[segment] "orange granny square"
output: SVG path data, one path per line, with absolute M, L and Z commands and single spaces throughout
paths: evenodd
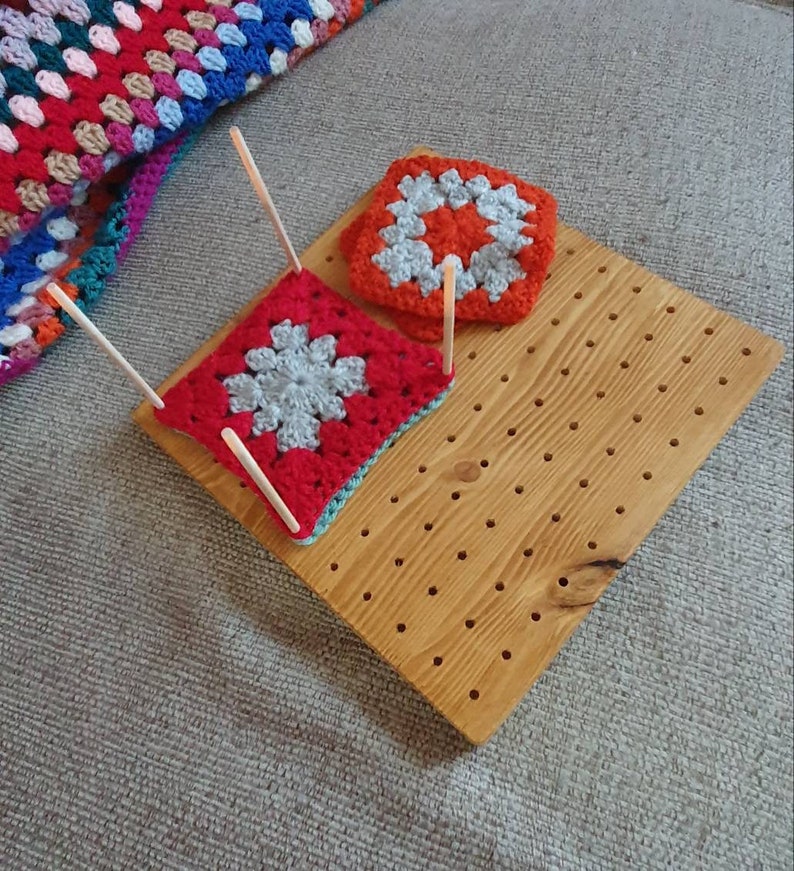
M 350 287 L 359 296 L 392 309 L 395 321 L 409 334 L 426 339 L 440 338 L 443 312 L 443 263 L 449 256 L 456 266 L 456 320 L 516 323 L 532 310 L 555 252 L 556 202 L 548 192 L 529 184 L 507 172 L 476 161 L 422 156 L 395 161 L 377 188 L 370 209 L 342 233 L 341 248 L 349 263 Z

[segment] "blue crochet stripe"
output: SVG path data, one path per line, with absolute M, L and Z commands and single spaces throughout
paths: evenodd
M 309 545 L 313 543 L 326 531 L 353 493 L 361 484 L 368 471 L 382 454 L 405 432 L 441 405 L 448 395 L 454 384 L 454 380 L 446 390 L 416 412 L 395 430 L 361 467 L 353 475 L 344 487 L 337 492 L 327 505 L 317 522 L 311 535 L 304 539 L 294 539 L 298 545 Z

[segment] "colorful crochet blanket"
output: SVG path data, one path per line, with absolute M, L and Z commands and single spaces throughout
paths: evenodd
M 68 294 L 87 307 L 94 302 L 129 247 L 157 190 L 172 165 L 189 147 L 192 135 L 220 105 L 239 98 L 283 72 L 382 0 L 60 0 L 7 1 L 0 8 L 0 384 L 34 367 L 45 348 L 63 332 L 62 314 L 40 290 L 51 276 L 63 281 Z
M 327 528 L 377 458 L 400 434 L 440 404 L 451 386 L 452 375 L 443 375 L 441 353 L 383 328 L 305 269 L 284 278 L 220 345 L 162 397 L 166 407 L 154 413 L 159 421 L 193 437 L 262 499 L 276 522 L 288 535 L 288 530 L 224 442 L 220 432 L 229 426 L 237 433 L 300 524 L 297 543 L 309 544 Z

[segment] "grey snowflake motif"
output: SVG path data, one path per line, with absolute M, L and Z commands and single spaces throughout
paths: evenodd
M 405 281 L 416 280 L 424 298 L 442 286 L 443 278 L 443 264 L 433 265 L 433 251 L 421 238 L 428 229 L 421 217 L 447 203 L 454 211 L 472 202 L 481 216 L 490 222 L 487 231 L 495 240 L 472 254 L 469 270 L 457 255 L 450 256 L 456 271 L 456 299 L 460 300 L 478 287 L 484 287 L 492 304 L 498 301 L 511 283 L 526 276 L 517 259 L 517 254 L 534 240 L 522 231 L 530 225 L 525 219 L 527 214 L 536 210 L 536 206 L 520 198 L 513 183 L 494 188 L 485 176 L 478 175 L 465 183 L 456 168 L 439 175 L 437 182 L 426 169 L 416 179 L 406 175 L 397 187 L 404 198 L 386 206 L 395 217 L 395 223 L 381 230 L 380 235 L 389 246 L 371 258 L 388 275 L 391 287 L 397 287 Z
M 332 335 L 323 335 L 309 342 L 306 324 L 295 325 L 288 319 L 270 328 L 272 346 L 251 349 L 245 355 L 246 365 L 255 374 L 243 373 L 227 377 L 222 382 L 229 395 L 229 408 L 232 413 L 254 412 L 252 434 L 258 436 L 265 432 L 277 432 L 277 447 L 281 453 L 297 447 L 315 450 L 319 447 L 319 431 L 322 421 L 343 420 L 347 414 L 343 399 L 369 390 L 365 377 L 366 362 L 359 356 L 336 357 L 337 339 Z

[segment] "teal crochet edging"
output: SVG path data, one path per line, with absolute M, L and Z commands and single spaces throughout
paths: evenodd
M 312 535 L 304 539 L 294 539 L 295 543 L 304 546 L 312 544 L 325 532 L 357 488 L 359 487 L 367 473 L 381 455 L 405 432 L 441 405 L 448 395 L 454 384 L 453 380 L 444 392 L 416 412 L 395 430 L 349 480 L 345 486 L 330 500 L 316 524 Z
M 172 175 L 176 167 L 184 158 L 201 132 L 199 128 L 185 136 L 169 156 L 166 169 L 157 181 L 157 189 L 141 192 L 135 189 L 135 175 L 123 185 L 121 196 L 109 209 L 96 231 L 91 246 L 82 256 L 80 265 L 69 271 L 64 278 L 78 289 L 80 295 L 76 301 L 77 305 L 85 310 L 90 310 L 107 288 L 108 283 L 123 260 L 123 255 L 136 236 L 152 202 L 159 191 L 159 186 Z M 65 324 L 71 324 L 71 319 L 63 312 L 62 319 Z

